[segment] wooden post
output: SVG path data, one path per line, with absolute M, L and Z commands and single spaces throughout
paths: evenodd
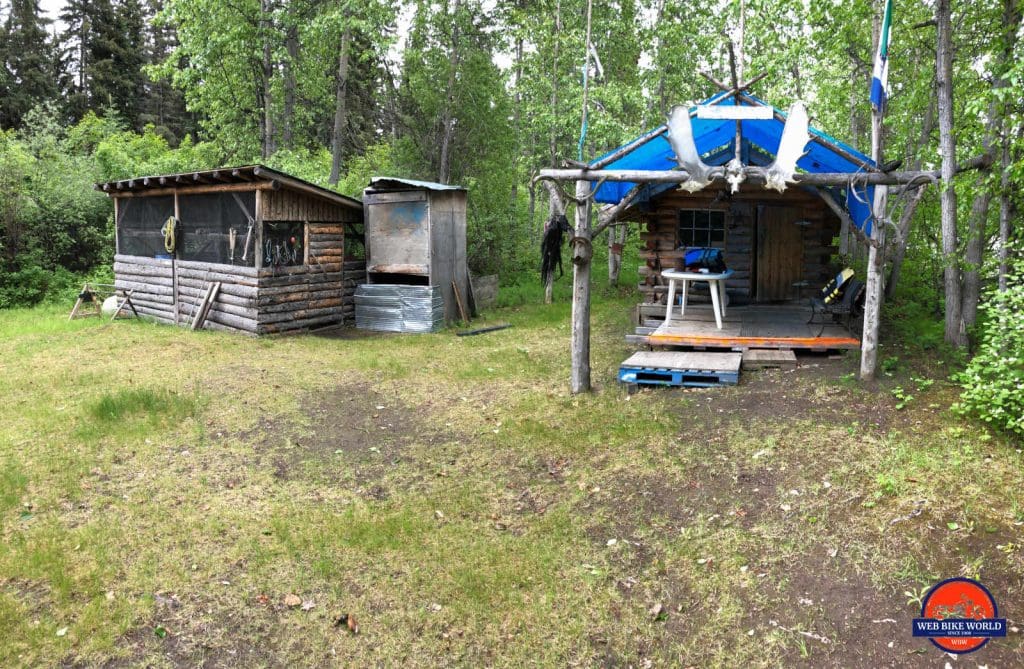
M 255 196 L 254 217 L 255 259 L 255 268 L 258 270 L 263 267 L 263 223 L 264 208 L 263 195 L 261 191 L 256 191 Z
M 576 182 L 575 196 L 577 200 L 575 216 L 576 220 L 575 233 L 571 241 L 573 269 L 573 294 L 571 324 L 571 392 L 574 394 L 591 391 L 590 358 L 590 285 L 592 252 L 590 218 L 590 182 L 581 180 Z
M 113 198 L 114 218 L 115 246 L 115 254 L 120 254 L 119 235 L 119 198 L 115 197 Z
M 872 204 L 872 224 L 871 239 L 877 243 L 869 246 L 868 255 L 861 353 L 860 377 L 862 381 L 870 381 L 875 378 L 880 320 L 880 314 L 883 295 L 885 219 L 888 186 L 878 185 L 875 189 L 874 200 Z M 872 158 L 878 165 L 881 161 L 882 151 L 883 111 L 877 108 L 872 115 Z
M 861 381 L 871 381 L 875 378 L 881 305 L 883 296 L 885 218 L 887 199 L 887 186 L 876 185 L 872 205 L 872 229 L 870 237 L 875 243 L 869 246 L 865 289 L 865 306 L 863 320 L 860 374 Z M 879 166 L 882 161 L 884 101 L 884 93 L 882 102 L 872 110 L 872 160 Z M 887 37 L 882 32 L 887 28 L 880 24 L 876 34 L 876 45 Z M 877 26 L 879 19 L 876 13 L 875 21 Z
M 177 246 L 171 254 L 172 291 L 173 299 L 173 312 L 174 322 L 177 326 L 179 322 L 180 311 L 178 289 L 178 282 L 176 260 L 178 253 Z M 179 195 L 176 188 L 173 194 L 174 202 L 174 219 L 180 223 L 180 218 Z

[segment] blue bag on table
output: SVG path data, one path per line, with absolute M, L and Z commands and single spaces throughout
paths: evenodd
M 684 267 L 686 271 L 697 271 L 705 269 L 714 274 L 718 274 L 726 271 L 727 267 L 724 261 L 724 257 L 721 249 L 706 247 L 687 248 L 684 257 Z

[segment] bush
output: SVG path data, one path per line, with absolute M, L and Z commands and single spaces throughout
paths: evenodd
M 961 413 L 974 415 L 993 426 L 1024 437 L 1024 261 L 1018 256 L 1011 265 L 1008 289 L 1004 292 L 994 290 L 988 294 L 987 299 L 980 309 L 984 319 L 977 353 L 958 378 L 964 388 L 958 408 Z

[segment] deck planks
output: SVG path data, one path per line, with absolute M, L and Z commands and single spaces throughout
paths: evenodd
M 686 318 L 680 318 L 677 312 L 669 322 L 662 321 L 652 332 L 647 332 L 647 343 L 652 346 L 682 346 L 744 350 L 755 348 L 828 350 L 835 349 L 858 349 L 861 341 L 840 324 L 807 324 L 811 311 L 798 305 L 754 305 L 729 307 L 721 329 L 715 326 L 713 313 L 709 305 L 688 306 Z M 644 320 L 643 325 L 655 325 Z

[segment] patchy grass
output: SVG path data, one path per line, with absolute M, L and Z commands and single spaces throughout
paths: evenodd
M 0 396 L 6 408 L 0 441 L 0 666 L 152 666 L 738 666 L 934 666 L 948 659 L 909 634 L 924 589 L 941 578 L 962 574 L 978 577 L 993 591 L 1012 626 L 1021 626 L 1024 564 L 1024 469 L 1019 447 L 948 411 L 956 392 L 928 354 L 891 347 L 882 356 L 893 359 L 877 388 L 863 388 L 851 376 L 857 361 L 807 357 L 796 372 L 745 373 L 738 388 L 626 392 L 615 383 L 633 298 L 606 290 L 594 306 L 594 394 L 576 397 L 567 394 L 569 313 L 563 281 L 554 306 L 537 305 L 535 292 L 522 287 L 482 323 L 512 322 L 513 328 L 465 339 L 448 332 L 408 337 L 354 333 L 255 340 L 133 322 L 68 321 L 53 308 L 5 312 L 0 322 Z M 1024 663 L 1020 634 L 1013 632 L 970 658 L 993 667 Z

